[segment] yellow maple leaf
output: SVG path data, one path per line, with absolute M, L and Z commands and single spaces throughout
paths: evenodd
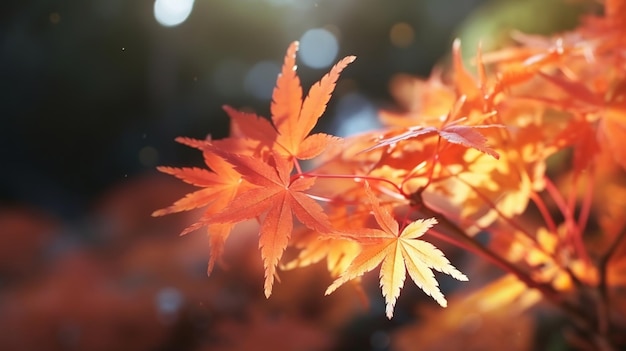
M 391 320 L 396 301 L 404 284 L 407 272 L 418 287 L 431 296 L 443 307 L 447 307 L 447 301 L 439 288 L 432 269 L 445 273 L 461 281 L 468 281 L 467 277 L 453 266 L 439 249 L 427 242 L 417 239 L 438 222 L 433 218 L 417 220 L 409 224 L 400 233 L 400 227 L 398 223 L 386 209 L 380 206 L 378 200 L 367 187 L 367 192 L 373 211 L 375 219 L 381 229 L 367 229 L 359 230 L 344 236 L 359 242 L 364 247 L 344 273 L 329 286 L 325 294 L 330 294 L 343 284 L 372 270 L 381 264 L 380 275 L 380 284 L 386 303 L 386 315 Z

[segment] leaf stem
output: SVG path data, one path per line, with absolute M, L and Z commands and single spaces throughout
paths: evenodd
M 531 241 L 540 251 L 545 252 L 537 243 L 537 239 L 533 236 L 524 228 L 518 223 L 503 213 L 497 208 L 496 204 L 491 201 L 488 197 L 481 192 L 473 185 L 469 183 L 461 177 L 457 176 L 456 178 L 467 186 L 475 192 L 477 196 L 481 198 L 489 207 L 495 211 L 500 219 L 501 219 L 514 229 L 516 229 Z
M 567 238 L 572 246 L 577 257 L 583 260 L 585 264 L 589 265 L 590 260 L 586 252 L 582 238 L 582 233 L 576 222 L 574 220 L 572 212 L 557 188 L 553 182 L 547 177 L 545 177 L 545 187 L 547 192 L 548 192 L 563 215 L 567 231 Z
M 400 186 L 399 186 L 390 180 L 385 178 L 365 175 L 359 175 L 337 174 L 321 174 L 309 172 L 302 173 L 294 174 L 294 177 L 311 177 L 325 179 L 350 179 L 357 183 L 361 182 L 365 180 L 385 183 L 391 185 L 393 189 L 397 191 L 399 195 L 406 198 L 407 196 Z
M 557 234 L 557 228 L 554 220 L 550 214 L 545 203 L 539 194 L 533 191 L 530 194 L 530 198 L 537 207 L 543 218 L 549 232 Z
M 590 214 L 593 200 L 594 188 L 595 173 L 593 168 L 586 174 L 588 175 L 584 189 L 584 192 L 581 204 L 581 207 L 577 223 L 579 242 L 581 253 L 580 251 L 581 257 L 588 266 L 592 267 L 591 260 L 587 251 L 584 246 L 583 237 L 588 221 Z

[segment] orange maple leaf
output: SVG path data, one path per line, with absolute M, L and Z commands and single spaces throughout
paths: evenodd
M 233 165 L 246 181 L 251 184 L 251 189 L 239 194 L 226 208 L 206 220 L 207 223 L 234 223 L 265 215 L 261 222 L 259 236 L 259 242 L 265 270 L 265 280 L 264 287 L 266 298 L 271 295 L 272 287 L 276 273 L 276 267 L 289 241 L 293 228 L 293 216 L 310 229 L 323 233 L 332 233 L 331 224 L 321 206 L 303 192 L 314 185 L 315 178 L 296 177 L 293 179 L 289 176 L 293 168 L 293 163 L 280 156 L 274 155 L 273 160 L 275 165 L 268 164 L 257 158 L 249 156 L 225 153 L 221 153 L 225 160 Z
M 477 130 L 479 129 L 494 128 L 502 128 L 505 126 L 498 124 L 470 125 L 460 125 L 456 123 L 451 123 L 440 129 L 432 126 L 424 127 L 420 126 L 410 127 L 405 132 L 385 139 L 378 140 L 375 145 L 363 151 L 366 152 L 382 147 L 394 145 L 401 141 L 418 137 L 424 135 L 435 134 L 447 141 L 454 144 L 458 144 L 468 148 L 474 148 L 499 160 L 499 154 L 493 149 L 487 146 L 487 138 Z
M 322 236 L 323 234 L 313 231 L 308 230 L 295 237 L 293 245 L 297 248 L 302 249 L 297 257 L 291 261 L 284 264 L 281 268 L 285 270 L 308 266 L 318 262 L 326 258 L 327 266 L 328 270 L 334 279 L 344 272 L 351 262 L 358 254 L 360 250 L 360 245 L 356 242 L 352 240 L 344 238 L 330 238 Z M 349 231 L 357 228 L 361 228 L 369 217 L 369 209 L 362 206 L 363 210 L 355 210 L 349 211 L 347 206 L 331 206 L 326 209 L 334 228 L 343 231 Z
M 238 139 L 245 138 L 257 141 L 260 147 L 266 147 L 271 148 L 277 136 L 277 132 L 269 121 L 265 118 L 252 113 L 239 111 L 227 105 L 223 106 L 223 108 L 227 113 L 231 119 L 231 137 L 238 138 Z
M 221 258 L 225 241 L 230 234 L 233 226 L 232 224 L 210 224 L 206 222 L 206 218 L 218 212 L 234 199 L 238 192 L 246 190 L 248 185 L 241 182 L 241 175 L 235 171 L 231 165 L 209 150 L 212 146 L 211 142 L 203 140 L 198 140 L 187 138 L 178 138 L 177 141 L 189 146 L 203 150 L 205 162 L 211 169 L 190 168 L 156 167 L 161 172 L 172 175 L 187 183 L 203 188 L 187 195 L 170 206 L 153 212 L 154 217 L 200 208 L 204 208 L 204 213 L 200 219 L 183 230 L 180 235 L 184 235 L 201 228 L 207 225 L 210 247 L 210 256 L 207 271 L 210 275 L 215 263 Z
M 181 137 L 177 141 L 202 151 L 208 169 L 159 167 L 160 171 L 176 176 L 184 181 L 203 188 L 187 195 L 170 206 L 154 212 L 153 217 L 202 207 L 206 210 L 199 220 L 185 229 L 183 235 L 207 225 L 211 244 L 210 272 L 216 260 L 220 258 L 224 244 L 235 223 L 266 214 L 261 220 L 260 245 L 266 273 L 265 294 L 270 295 L 277 264 L 290 238 L 294 215 L 306 226 L 321 233 L 332 232 L 330 222 L 320 205 L 303 192 L 314 185 L 315 178 L 302 176 L 292 179 L 290 173 L 296 164 L 293 159 L 309 159 L 317 156 L 329 146 L 341 139 L 327 134 L 309 134 L 326 108 L 340 73 L 355 57 L 349 56 L 341 60 L 317 83 L 312 86 L 303 102 L 300 81 L 295 71 L 295 56 L 299 42 L 293 42 L 288 49 L 283 67 L 273 94 L 271 121 L 255 114 L 238 111 L 228 106 L 223 106 L 232 121 L 231 137 L 219 140 L 199 140 Z
M 228 106 L 223 107 L 229 115 L 238 134 L 249 139 L 258 141 L 260 146 L 267 146 L 283 157 L 294 157 L 302 160 L 314 158 L 323 152 L 329 145 L 341 141 L 338 137 L 322 133 L 309 135 L 324 111 L 334 89 L 339 75 L 357 57 L 348 56 L 339 61 L 321 80 L 312 86 L 306 98 L 302 100 L 302 89 L 299 77 L 296 72 L 295 58 L 299 43 L 295 41 L 289 47 L 285 56 L 283 65 L 275 86 L 272 97 L 271 112 L 271 122 L 255 114 L 238 111 Z
M 354 260 L 345 272 L 328 287 L 325 294 L 329 294 L 345 283 L 360 276 L 381 264 L 380 273 L 380 284 L 386 303 L 386 315 L 391 320 L 396 301 L 404 284 L 407 272 L 418 287 L 431 296 L 444 308 L 448 303 L 438 287 L 438 283 L 434 276 L 432 269 L 448 274 L 457 279 L 463 281 L 469 280 L 466 276 L 451 265 L 443 253 L 432 244 L 416 239 L 421 236 L 431 227 L 437 223 L 436 219 L 432 218 L 412 222 L 401 231 L 398 223 L 387 210 L 382 207 L 371 191 L 367 189 L 368 196 L 372 207 L 375 219 L 381 229 L 366 229 L 344 235 L 363 244 L 363 250 Z
M 331 143 L 337 142 L 339 138 L 323 133 L 309 134 L 325 110 L 340 74 L 348 65 L 355 60 L 356 56 L 348 56 L 339 61 L 321 80 L 312 86 L 306 98 L 302 102 L 302 88 L 296 72 L 295 57 L 298 47 L 297 41 L 289 45 L 282 69 L 273 92 L 271 108 L 272 121 L 278 133 L 275 140 L 274 150 L 281 155 L 287 157 L 294 157 L 300 159 L 309 159 L 319 155 Z

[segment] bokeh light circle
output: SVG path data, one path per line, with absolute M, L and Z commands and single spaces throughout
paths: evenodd
M 324 68 L 330 66 L 337 56 L 339 49 L 338 41 L 334 34 L 327 29 L 319 28 L 315 28 L 305 32 L 300 39 L 300 45 L 299 56 L 301 59 L 303 64 L 312 68 Z
M 272 61 L 261 61 L 253 66 L 247 73 L 244 79 L 244 88 L 246 92 L 258 99 L 263 100 L 271 99 L 276 79 L 280 70 L 280 66 L 276 63 Z
M 194 4 L 194 0 L 156 0 L 154 4 L 154 15 L 157 22 L 163 26 L 170 27 L 178 25 L 184 22 L 190 15 Z
M 413 43 L 415 35 L 414 28 L 409 24 L 404 22 L 400 22 L 393 25 L 390 30 L 389 36 L 392 44 L 397 47 L 404 48 L 409 46 Z

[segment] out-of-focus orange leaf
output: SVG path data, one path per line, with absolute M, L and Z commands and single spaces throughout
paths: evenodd
M 217 345 L 206 348 L 206 351 L 235 351 L 254 350 L 263 351 L 286 350 L 329 350 L 335 341 L 322 329 L 314 326 L 301 319 L 287 316 L 271 316 L 258 310 L 253 310 L 242 320 L 228 320 L 221 323 L 211 331 L 217 335 Z
M 240 111 L 226 105 L 222 107 L 226 111 L 234 125 L 234 129 L 238 131 L 242 134 L 241 137 L 251 139 L 259 142 L 260 145 L 271 147 L 277 136 L 277 132 L 269 121 L 266 119 L 253 113 L 249 113 Z M 234 133 L 231 130 L 231 135 Z
M 59 224 L 55 219 L 33 209 L 19 208 L 0 207 L 0 226 L 2 233 L 0 236 L 0 276 L 4 276 L 9 281 L 14 278 L 25 277 L 34 272 L 38 267 L 37 263 L 41 263 L 44 257 L 46 247 L 50 245 L 55 236 L 54 234 L 59 228 Z
M 601 140 L 605 141 L 602 145 L 606 148 L 606 152 L 610 152 L 613 156 L 614 160 L 626 171 L 626 103 L 622 106 L 609 106 L 604 114 L 600 124 Z
M 471 294 L 462 293 L 452 297 L 450 306 L 444 310 L 438 310 L 428 307 L 421 308 L 419 315 L 426 321 L 403 328 L 392 334 L 392 346 L 394 350 L 403 351 L 419 351 L 495 350 L 532 351 L 534 330 L 533 322 L 529 315 L 523 312 L 540 300 L 540 295 L 534 291 L 529 291 L 524 284 L 511 275 L 507 275 Z

